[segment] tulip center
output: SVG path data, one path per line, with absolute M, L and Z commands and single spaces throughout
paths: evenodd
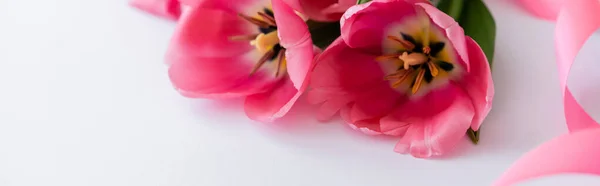
M 412 94 L 416 94 L 422 87 L 425 84 L 431 83 L 434 79 L 444 74 L 450 73 L 454 68 L 454 64 L 442 60 L 440 56 L 443 50 L 446 46 L 445 42 L 430 41 L 428 37 L 419 41 L 409 35 L 401 32 L 399 37 L 391 35 L 386 38 L 399 45 L 401 49 L 392 54 L 388 54 L 377 57 L 377 61 L 388 62 L 394 62 L 398 69 L 384 77 L 389 81 L 392 88 L 396 89 L 403 85 L 406 85 Z
M 286 72 L 286 62 L 285 53 L 286 49 L 281 46 L 278 35 L 277 27 L 272 10 L 268 8 L 264 8 L 263 10 L 256 13 L 256 15 L 252 16 L 241 14 L 238 15 L 245 20 L 257 26 L 259 34 L 235 36 L 230 37 L 230 40 L 239 41 L 249 41 L 249 44 L 255 47 L 258 52 L 262 55 L 255 64 L 250 74 L 251 76 L 267 63 L 274 63 L 275 73 L 275 77 L 278 77 Z

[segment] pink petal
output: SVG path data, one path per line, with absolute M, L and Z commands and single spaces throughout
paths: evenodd
M 179 0 L 184 4 L 191 7 L 197 7 L 222 10 L 230 13 L 236 15 L 239 13 L 250 15 L 251 14 L 255 14 L 265 8 L 270 6 L 271 0 L 234 0 L 236 1 L 228 0 Z
M 178 0 L 129 0 L 130 5 L 137 8 L 160 17 L 169 18 L 167 19 L 177 20 L 181 14 L 181 8 L 180 4 Z
M 175 58 L 175 57 L 167 59 L 172 61 L 169 71 L 169 76 L 173 84 L 184 96 L 191 97 L 236 97 L 250 95 L 264 92 L 270 89 L 279 79 L 275 78 L 274 75 L 267 70 L 261 70 L 250 76 L 251 69 L 256 60 L 255 55 L 247 55 L 228 58 L 205 58 L 191 57 L 185 58 L 181 57 Z
M 286 50 L 287 72 L 295 87 L 298 89 L 303 86 L 305 80 L 309 70 L 312 65 L 314 55 L 312 42 L 308 28 L 303 19 L 296 14 L 292 8 L 280 0 L 273 0 L 272 4 L 276 22 L 280 25 L 285 25 L 277 27 L 280 40 L 280 43 Z
M 317 119 L 321 121 L 326 121 L 331 119 L 339 110 L 350 102 L 354 100 L 352 96 L 345 92 L 338 89 L 318 88 L 320 89 L 313 89 L 307 93 L 307 99 L 310 104 L 320 104 L 319 108 L 317 111 Z
M 471 63 L 471 72 L 468 73 L 460 83 L 470 97 L 476 114 L 470 127 L 478 131 L 481 124 L 491 109 L 494 95 L 494 87 L 490 68 L 486 57 L 482 50 L 476 42 L 468 36 L 467 39 L 467 46 Z
M 222 10 L 196 7 L 182 16 L 178 26 L 176 29 L 167 55 L 170 56 L 203 57 L 225 57 L 242 55 L 249 51 L 254 49 L 247 41 L 232 41 L 228 38 L 232 36 L 256 34 L 258 31 L 257 27 L 242 19 L 240 19 L 238 15 L 229 13 Z
M 562 0 L 519 0 L 519 1 L 524 8 L 534 15 L 544 19 L 551 20 L 556 20 L 561 8 L 566 1 Z
M 341 108 L 340 113 L 341 118 L 353 129 L 368 135 L 378 135 L 382 134 L 381 131 L 378 119 L 363 120 L 354 122 L 351 119 L 350 115 L 352 107 L 354 107 L 354 103 L 349 103 L 347 104 Z
M 383 134 L 393 136 L 403 136 L 406 132 L 410 126 L 410 123 L 396 119 L 395 117 L 383 117 L 380 121 L 380 127 Z
M 383 1 L 371 1 L 371 2 L 350 7 L 341 18 L 341 37 L 343 38 L 347 45 L 353 48 L 361 48 L 376 53 L 381 52 L 382 42 L 385 37 L 386 31 L 389 25 L 402 23 L 407 18 L 416 14 L 415 7 L 414 5 L 404 1 L 391 1 L 387 2 Z
M 339 110 L 348 103 L 355 100 L 357 96 L 362 94 L 366 90 L 374 86 L 380 85 L 383 81 L 383 73 L 377 62 L 374 61 L 375 56 L 373 56 L 359 52 L 354 49 L 350 48 L 340 39 L 338 39 L 316 59 L 317 63 L 313 71 L 310 83 L 312 90 L 309 91 L 308 96 L 309 102 L 318 104 L 321 103 L 322 107 L 319 114 L 319 118 L 324 120 L 328 119 Z M 362 118 L 360 115 L 356 118 Z
M 264 122 L 270 122 L 285 115 L 297 100 L 304 91 L 303 89 L 299 90 L 294 87 L 292 82 L 286 79 L 287 80 L 280 81 L 280 83 L 270 91 L 264 93 L 253 95 L 247 97 L 245 103 L 245 111 L 248 117 L 254 120 Z
M 352 48 L 345 44 L 341 38 L 338 38 L 317 58 L 315 67 L 312 73 L 312 77 L 310 83 L 313 89 L 320 89 L 324 88 L 333 89 L 350 93 L 365 90 L 370 86 L 375 84 L 376 85 L 383 81 L 384 73 L 377 61 L 375 61 L 376 56 L 368 54 Z
M 460 26 L 454 19 L 430 4 L 421 3 L 417 4 L 417 5 L 424 9 L 433 22 L 441 28 L 445 30 L 446 36 L 451 43 L 458 54 L 464 63 L 466 71 L 470 71 L 470 64 L 467 50 L 465 42 L 465 37 L 464 30 Z
M 356 1 L 352 0 L 299 0 L 302 8 L 302 13 L 308 16 L 312 20 L 328 22 L 331 21 L 338 21 L 346 10 L 350 7 L 356 4 Z
M 382 135 L 381 130 L 378 119 L 368 119 L 370 120 L 365 120 L 357 121 L 352 123 L 348 123 L 350 127 L 358 131 L 368 135 Z
M 356 0 L 282 0 L 285 2 L 291 7 L 301 13 L 305 16 L 312 20 L 326 22 L 338 21 L 346 10 L 350 7 L 356 4 Z
M 379 85 L 371 87 L 363 92 L 357 94 L 351 111 L 350 116 L 352 122 L 356 122 L 364 120 L 374 119 L 378 120 L 380 118 L 389 114 L 400 102 L 404 100 L 405 96 L 396 91 L 392 89 L 387 81 L 381 81 Z
M 394 119 L 403 122 L 397 122 L 397 129 L 406 130 L 406 123 L 410 123 L 410 125 L 402 138 L 395 147 L 395 151 L 405 154 L 409 153 L 415 157 L 424 158 L 445 153 L 452 149 L 459 140 L 464 137 L 465 133 L 470 126 L 475 115 L 473 105 L 468 95 L 459 87 L 453 84 L 447 86 L 433 91 L 418 100 L 409 101 L 393 114 L 385 117 L 386 125 L 393 124 L 388 122 Z
M 300 2 L 302 0 L 281 0 L 284 2 L 293 9 L 299 11 L 303 10 L 302 9 Z

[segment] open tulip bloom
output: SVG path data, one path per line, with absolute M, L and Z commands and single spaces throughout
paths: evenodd
M 424 0 L 376 0 L 355 6 L 356 0 L 134 0 L 133 5 L 164 17 L 178 19 L 178 24 L 165 59 L 169 65 L 169 76 L 174 86 L 183 96 L 195 98 L 218 98 L 245 97 L 245 110 L 250 119 L 266 122 L 282 117 L 306 90 L 309 102 L 319 105 L 317 117 L 322 120 L 330 119 L 337 114 L 354 129 L 372 135 L 400 136 L 395 151 L 421 158 L 440 155 L 449 151 L 469 130 L 477 131 L 491 108 L 494 91 L 489 64 L 483 51 L 475 41 L 467 36 L 455 20 Z M 335 23 L 334 35 L 328 39 L 321 33 L 327 21 Z M 321 49 L 314 46 L 313 41 L 317 44 L 326 41 L 326 49 L 320 54 Z M 189 7 L 181 12 L 179 3 Z
M 280 1 L 256 0 L 240 0 L 233 3 L 227 0 L 207 0 L 199 3 L 183 15 L 180 20 L 167 55 L 167 60 L 170 65 L 169 74 L 173 84 L 182 95 L 189 97 L 214 98 L 223 97 L 246 97 L 245 106 L 246 113 L 250 118 L 260 121 L 270 121 L 284 115 L 304 91 L 307 85 L 305 81 L 314 56 L 314 49 L 307 26 L 302 18 L 286 4 Z
M 489 65 L 484 53 L 475 41 L 465 36 L 462 28 L 450 17 L 427 3 L 412 3 L 402 0 L 375 1 L 350 7 L 341 19 L 341 37 L 328 47 L 318 59 L 311 80 L 312 90 L 308 93 L 309 101 L 320 105 L 319 115 L 320 119 L 327 119 L 339 112 L 344 121 L 354 128 L 368 134 L 380 134 L 402 137 L 394 149 L 400 153 L 408 153 L 416 157 L 428 157 L 442 154 L 448 151 L 464 136 L 469 128 L 477 130 L 490 110 L 494 92 Z

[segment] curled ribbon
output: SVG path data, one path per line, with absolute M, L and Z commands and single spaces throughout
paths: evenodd
M 561 7 L 556 20 L 555 40 L 560 83 L 563 94 L 565 116 L 570 133 L 556 138 L 544 144 L 529 152 L 516 162 L 500 177 L 494 185 L 499 186 L 511 185 L 534 178 L 569 173 L 600 175 L 600 125 L 591 117 L 587 113 L 575 99 L 567 85 L 567 81 L 570 69 L 580 50 L 591 35 L 600 28 L 600 0 L 573 0 L 565 3 L 561 0 L 521 0 L 524 6 L 531 10 L 536 6 L 539 10 L 532 12 L 538 16 L 552 20 L 558 11 L 554 5 Z M 544 2 L 548 2 L 550 6 L 542 7 Z

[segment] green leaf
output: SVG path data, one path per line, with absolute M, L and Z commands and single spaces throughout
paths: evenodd
M 306 22 L 309 28 L 309 30 L 311 34 L 311 38 L 314 44 L 315 45 L 322 49 L 326 48 L 341 35 L 340 27 L 340 23 L 338 22 L 319 22 L 311 20 L 309 20 Z
M 358 0 L 357 3 L 357 4 L 361 4 L 366 3 L 372 0 Z
M 471 37 L 478 43 L 485 53 L 491 68 L 494 55 L 495 46 L 496 30 L 496 25 L 493 17 L 489 10 L 484 3 L 480 0 L 467 0 L 464 5 L 462 13 L 460 18 L 458 22 L 464 28 L 465 34 Z
M 443 0 L 438 3 L 437 8 L 454 18 L 455 20 L 459 20 L 465 0 Z
M 483 50 L 491 66 L 494 54 L 495 47 L 496 27 L 494 19 L 491 13 L 482 0 L 442 0 L 438 5 L 439 9 L 451 16 L 456 20 L 464 30 L 465 34 L 473 38 L 480 46 Z

